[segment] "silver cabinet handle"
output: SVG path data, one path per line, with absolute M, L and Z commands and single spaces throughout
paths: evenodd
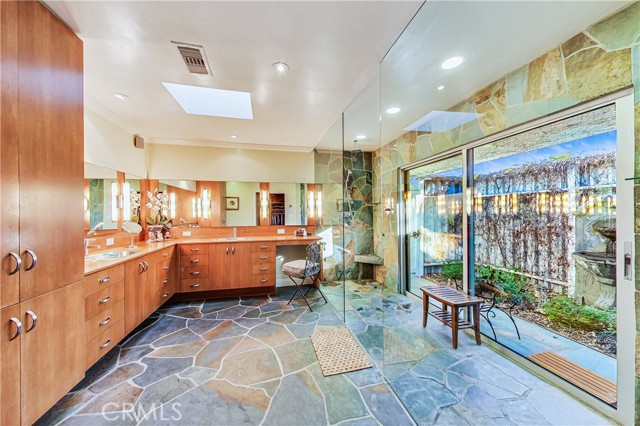
M 12 275 L 16 273 L 20 270 L 22 264 L 22 260 L 20 256 L 17 254 L 13 252 L 10 252 L 9 255 L 14 258 L 15 262 L 16 260 L 16 265 L 12 271 L 8 273 L 10 274 L 8 275 Z
M 232 254 L 235 255 L 235 246 L 233 246 L 232 249 Z
M 144 264 L 145 263 L 141 262 L 139 264 L 139 274 L 142 274 L 145 270 Z
M 37 256 L 34 251 L 30 250 L 25 250 L 25 253 L 30 255 L 30 256 L 32 260 L 31 264 L 25 269 L 25 271 L 29 271 L 33 269 L 36 265 L 38 260 Z
M 165 284 L 166 285 L 169 281 L 168 277 L 167 279 L 165 279 L 163 280 L 163 284 Z
M 99 346 L 100 349 L 103 349 L 107 347 L 111 344 L 111 339 L 108 340 L 104 343 Z
M 31 318 L 32 322 L 32 323 L 30 327 L 26 329 L 26 332 L 30 332 L 31 331 L 36 327 L 38 318 L 36 314 L 32 311 L 28 310 L 27 309 L 26 314 Z
M 260 249 L 266 249 L 270 246 L 267 245 L 263 245 L 265 246 L 259 246 Z
M 165 293 L 162 295 L 164 299 L 165 298 L 169 296 L 169 295 L 168 291 L 167 293 Z
M 111 317 L 107 317 L 107 318 L 99 323 L 99 326 L 103 326 L 109 323 L 109 321 L 110 323 L 112 319 Z
M 192 275 L 199 275 L 200 273 L 200 271 L 193 271 L 189 273 Z
M 228 256 L 229 252 L 229 247 L 226 247 L 226 253 Z
M 163 257 L 168 257 L 169 255 L 169 253 L 163 253 Z
M 261 266 L 260 271 L 267 271 L 268 269 L 268 267 L 262 267 Z
M 198 283 L 194 284 L 191 284 L 191 287 L 193 288 L 197 288 L 201 285 Z
M 22 324 L 20 320 L 14 317 L 12 317 L 8 320 L 11 322 L 16 326 L 16 331 L 13 336 L 9 339 L 10 341 L 15 339 L 16 338 L 21 334 L 22 330 Z
M 99 304 L 104 304 L 110 301 L 111 300 L 111 296 L 108 296 L 104 298 L 100 300 L 99 299 Z
M 103 278 L 99 280 L 99 284 L 101 284 L 109 282 L 111 279 L 111 277 L 109 276 L 104 278 Z
M 165 265 L 163 268 L 163 270 L 168 270 L 169 269 L 169 265 Z
M 193 259 L 189 262 L 194 263 L 199 263 L 200 261 L 200 259 Z
M 147 262 L 145 261 L 143 261 L 144 267 L 145 268 L 144 271 L 146 272 L 148 270 L 149 266 Z
M 260 256 L 260 259 L 263 260 L 268 259 L 268 256 Z
M 192 248 L 189 250 L 196 252 L 200 250 L 200 248 Z
M 260 281 L 261 283 L 265 283 L 268 282 L 268 279 L 261 279 Z

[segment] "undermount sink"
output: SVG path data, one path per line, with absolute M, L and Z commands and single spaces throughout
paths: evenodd
M 122 249 L 124 250 L 114 250 L 106 252 L 93 254 L 85 257 L 85 261 L 93 261 L 110 260 L 122 258 L 130 256 L 140 252 L 137 250 Z

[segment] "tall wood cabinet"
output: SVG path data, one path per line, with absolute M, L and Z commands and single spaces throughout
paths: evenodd
M 251 287 L 252 272 L 251 265 L 251 243 L 235 243 L 222 243 L 211 244 L 209 248 L 209 273 L 210 287 L 212 290 L 235 289 Z
M 0 423 L 5 424 L 32 424 L 84 376 L 83 331 L 78 322 L 84 317 L 83 290 L 79 283 L 84 276 L 82 199 L 83 179 L 83 77 L 82 42 L 38 1 L 1 1 L 0 6 L 0 306 L 0 349 Z

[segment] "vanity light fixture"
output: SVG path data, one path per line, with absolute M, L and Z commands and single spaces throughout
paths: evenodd
M 193 197 L 192 200 L 192 214 L 193 218 L 197 218 L 197 202 L 196 197 Z
M 314 218 L 315 208 L 315 204 L 314 191 L 309 191 L 308 196 L 308 214 L 310 218 Z
M 201 201 L 203 217 L 204 219 L 208 219 L 210 218 L 211 208 L 211 201 L 208 189 L 203 189 L 202 195 L 202 199 Z
M 120 100 L 126 100 L 130 97 L 128 95 L 121 93 L 113 93 L 113 96 L 119 99 Z
M 123 185 L 123 195 L 121 196 L 123 201 L 122 205 L 123 211 L 123 219 L 128 222 L 131 218 L 131 192 L 130 183 L 125 181 Z
M 84 203 L 84 210 L 85 212 L 89 210 L 89 200 L 86 198 L 83 199 Z
M 317 191 L 316 204 L 316 216 L 317 218 L 321 218 L 322 216 L 322 206 L 323 208 L 322 199 L 322 191 L 320 190 Z
M 357 141 L 363 140 L 367 138 L 367 136 L 363 134 L 359 135 L 358 134 L 355 138 L 355 140 L 359 140 Z
M 445 89 L 445 86 L 443 85 L 441 85 L 436 88 L 438 89 L 436 90 L 441 91 Z
M 388 114 L 396 114 L 402 110 L 398 107 L 391 107 L 386 110 L 387 115 Z
M 176 197 L 175 192 L 171 192 L 169 195 L 170 215 L 171 218 L 175 218 L 176 216 Z
M 280 75 L 286 72 L 289 68 L 289 67 L 286 63 L 282 62 L 276 62 L 272 65 Z
M 389 197 L 388 199 L 387 197 L 386 204 L 384 210 L 385 214 L 393 214 L 395 211 L 395 202 L 393 197 Z
M 119 218 L 119 200 L 118 181 L 111 181 L 111 222 L 117 222 Z
M 230 138 L 232 139 L 236 139 L 239 137 L 236 135 L 231 135 Z
M 455 56 L 445 60 L 441 65 L 441 68 L 446 70 L 453 69 L 461 65 L 464 61 L 464 57 L 460 56 Z
M 267 219 L 268 211 L 268 205 L 267 192 L 266 190 L 262 190 L 261 195 L 261 203 L 260 201 L 261 207 L 261 211 L 262 219 Z

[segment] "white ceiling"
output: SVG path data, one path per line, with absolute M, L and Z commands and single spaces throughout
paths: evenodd
M 143 134 L 151 143 L 163 143 L 309 151 L 315 147 L 344 108 L 376 76 L 379 62 L 421 5 L 422 1 L 292 1 L 288 2 L 202 1 L 46 1 L 47 6 L 72 28 L 84 41 L 84 69 L 86 105 L 135 133 Z M 246 120 L 187 115 L 165 89 L 160 82 L 187 84 L 251 93 L 254 119 Z M 189 74 L 172 41 L 203 45 L 213 72 L 212 76 Z M 276 60 L 285 62 L 291 67 L 285 75 L 278 75 L 271 66 Z M 115 98 L 112 93 L 125 93 L 129 98 L 124 101 Z

